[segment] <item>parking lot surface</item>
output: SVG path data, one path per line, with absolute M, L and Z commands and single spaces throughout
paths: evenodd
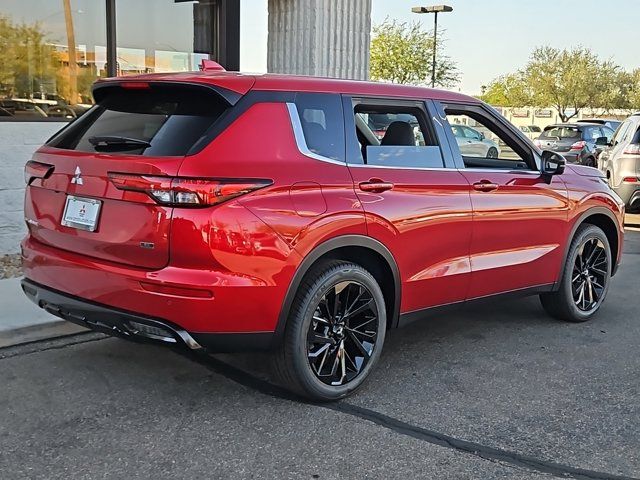
M 378 370 L 357 394 L 338 403 L 323 405 L 309 404 L 287 394 L 273 383 L 265 354 L 221 355 L 194 358 L 160 347 L 135 344 L 90 333 L 0 350 L 0 478 L 31 478 L 420 478 L 443 479 L 640 478 L 640 294 L 640 233 L 628 231 L 624 262 L 599 315 L 587 324 L 565 324 L 546 317 L 536 298 L 494 302 L 433 316 L 389 334 Z

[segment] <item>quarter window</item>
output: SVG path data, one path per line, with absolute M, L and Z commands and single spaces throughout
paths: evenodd
M 307 147 L 311 152 L 330 159 L 344 161 L 344 136 L 343 117 L 341 99 L 340 95 L 330 94 L 300 93 L 296 95 L 295 102 Z

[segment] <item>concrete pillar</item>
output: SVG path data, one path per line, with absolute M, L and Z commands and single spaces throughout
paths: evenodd
M 269 72 L 353 79 L 369 79 L 369 62 L 371 19 L 371 0 L 268 0 L 268 45 L 267 64 Z

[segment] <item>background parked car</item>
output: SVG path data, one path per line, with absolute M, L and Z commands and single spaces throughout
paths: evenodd
M 49 106 L 45 109 L 47 116 L 60 118 L 73 119 L 78 116 L 74 110 L 71 107 L 62 105 L 56 105 L 52 106 Z
M 580 123 L 557 124 L 546 127 L 542 133 L 534 142 L 539 148 L 551 150 L 562 154 L 568 162 L 580 164 L 593 167 L 597 167 L 597 160 L 600 153 L 612 139 L 614 132 L 608 127 L 604 125 Z
M 605 172 L 610 185 L 615 192 L 623 199 L 629 211 L 640 211 L 640 113 L 636 113 L 625 120 L 616 132 L 609 146 L 603 150 L 600 159 L 601 169 Z
M 614 119 L 581 119 L 575 123 L 582 123 L 597 124 L 604 125 L 615 131 L 622 123 L 622 121 Z
M 25 100 L 5 99 L 0 100 L 0 107 L 9 112 L 13 117 L 48 117 L 45 111 L 33 102 Z
M 541 127 L 534 125 L 530 125 L 526 126 L 521 126 L 519 127 L 522 132 L 532 141 L 539 137 L 542 132 L 542 131 Z
M 467 156 L 493 158 L 498 158 L 500 154 L 500 147 L 494 140 L 487 139 L 483 133 L 468 126 L 453 124 L 452 129 L 458 144 L 460 151 L 463 156 Z

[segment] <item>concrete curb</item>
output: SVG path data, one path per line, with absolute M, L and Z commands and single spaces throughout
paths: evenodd
M 4 348 L 37 341 L 44 340 L 86 332 L 90 332 L 90 330 L 66 321 L 57 319 L 52 316 L 53 320 L 51 322 L 9 330 L 0 331 L 0 348 Z
M 62 336 L 83 332 L 88 330 L 54 316 L 41 309 L 30 301 L 23 293 L 20 284 L 21 278 L 0 279 L 0 348 L 41 340 L 53 337 Z

